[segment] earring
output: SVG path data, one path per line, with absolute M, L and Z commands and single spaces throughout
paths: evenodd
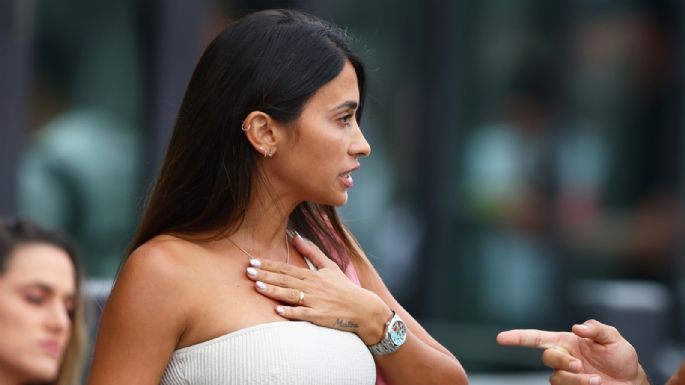
M 271 158 L 275 153 L 275 150 L 272 148 L 270 148 L 268 152 L 267 157 Z
M 243 131 L 247 131 L 251 128 L 251 124 L 248 124 L 247 128 L 246 126 L 245 128 L 244 123 L 241 123 L 241 130 Z

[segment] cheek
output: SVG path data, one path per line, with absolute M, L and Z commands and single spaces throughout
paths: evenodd
M 15 344 L 29 338 L 31 334 L 37 334 L 38 322 L 40 315 L 28 304 L 20 298 L 5 298 L 0 299 L 0 341 L 4 341 L 0 346 L 6 346 L 10 340 Z
M 292 150 L 291 156 L 286 159 L 283 165 L 289 174 L 296 175 L 300 178 L 307 178 L 305 179 L 318 178 L 323 173 L 331 168 L 332 158 L 335 155 L 330 152 L 330 146 L 325 145 L 320 142 L 310 141 L 311 142 L 302 143 Z
M 36 314 L 36 310 L 32 308 L 22 300 L 17 298 L 11 298 L 0 305 L 0 342 L 1 340 L 0 349 L 4 352 L 9 349 L 10 350 L 22 351 L 31 345 L 32 339 L 38 339 L 40 331 L 39 319 L 40 315 Z
M 331 172 L 336 171 L 341 172 L 345 164 L 346 153 L 343 142 L 335 138 L 326 138 L 324 139 L 312 144 L 309 148 L 305 150 L 306 162 L 304 166 L 309 171 L 313 173 L 326 172 Z
M 39 342 L 41 337 L 40 324 L 40 315 L 27 304 L 14 300 L 10 300 L 0 303 L 0 349 L 0 361 L 2 365 L 12 367 L 19 372 L 23 372 L 27 376 L 37 380 L 50 380 L 56 375 L 59 368 L 59 361 L 41 353 Z

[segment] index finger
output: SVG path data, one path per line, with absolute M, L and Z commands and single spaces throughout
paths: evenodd
M 253 259 L 250 261 L 250 265 L 259 269 L 276 273 L 287 275 L 299 279 L 303 279 L 307 277 L 311 273 L 309 269 L 299 267 L 281 262 L 268 259 Z
M 498 333 L 496 339 L 499 344 L 505 346 L 517 346 L 544 349 L 559 346 L 568 350 L 568 347 L 564 345 L 563 332 L 553 332 L 534 329 L 516 329 Z

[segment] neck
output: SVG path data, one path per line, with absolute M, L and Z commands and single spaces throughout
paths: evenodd
M 240 247 L 261 257 L 265 255 L 285 255 L 286 249 L 286 245 L 284 239 L 287 229 L 290 214 L 297 207 L 297 203 L 287 203 L 282 199 L 275 199 L 271 196 L 267 194 L 255 194 L 248 205 L 243 222 L 237 230 L 231 235 L 231 239 Z

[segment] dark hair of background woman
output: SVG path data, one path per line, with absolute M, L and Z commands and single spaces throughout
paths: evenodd
M 82 375 L 84 352 L 86 348 L 86 340 L 87 330 L 85 318 L 85 312 L 82 283 L 83 274 L 81 265 L 74 245 L 65 235 L 58 231 L 45 228 L 28 221 L 9 218 L 0 218 L 0 276 L 5 272 L 9 259 L 17 248 L 27 245 L 40 244 L 45 244 L 54 246 L 65 251 L 74 267 L 76 278 L 75 286 L 76 290 L 76 296 L 75 301 L 76 305 L 75 312 L 72 318 L 72 329 L 70 338 L 64 354 L 57 379 L 51 383 L 56 385 L 77 383 Z
M 281 123 L 290 123 L 299 117 L 305 104 L 319 88 L 333 79 L 341 72 L 346 60 L 350 61 L 356 72 L 360 94 L 360 103 L 356 116 L 360 122 L 365 93 L 365 71 L 362 62 L 349 48 L 350 37 L 340 28 L 309 15 L 290 10 L 268 10 L 251 14 L 237 21 L 220 33 L 207 47 L 195 69 L 185 94 L 164 161 L 129 252 L 156 236 L 165 233 L 186 236 L 209 233 L 218 237 L 236 230 L 243 221 L 251 191 L 252 178 L 259 178 L 268 185 L 255 160 L 259 155 L 251 146 L 240 127 L 244 119 L 251 111 L 260 110 Z M 304 202 L 291 213 L 289 226 L 324 249 L 344 269 L 350 257 L 359 258 L 354 246 L 355 240 L 345 230 L 333 206 Z

